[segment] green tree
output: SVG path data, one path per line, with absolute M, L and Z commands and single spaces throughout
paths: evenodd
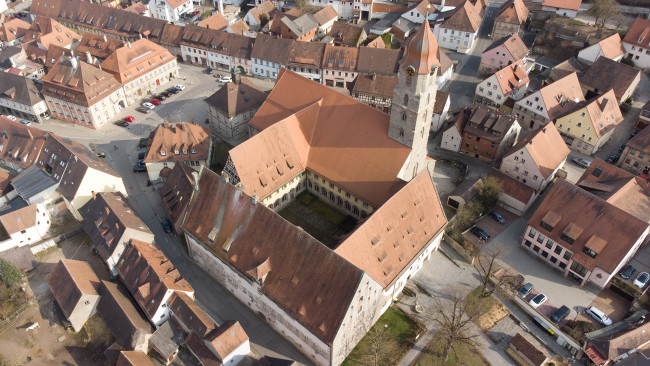
M 361 349 L 360 357 L 354 360 L 356 364 L 364 366 L 377 366 L 388 365 L 390 362 L 390 358 L 396 351 L 391 335 L 387 327 L 375 326 L 366 334 L 367 343 L 364 343 L 365 346 Z
M 303 10 L 307 4 L 307 0 L 295 0 L 296 7 L 300 10 Z
M 586 12 L 595 18 L 595 23 L 598 28 L 604 27 L 610 21 L 615 23 L 619 22 L 622 15 L 619 10 L 619 4 L 614 0 L 594 0 L 592 7 Z
M 263 28 L 269 21 L 269 15 L 264 13 L 263 12 L 260 16 L 260 28 Z
M 14 287 L 21 281 L 22 277 L 22 272 L 14 265 L 10 262 L 0 257 L 0 278 L 6 285 L 10 287 Z
M 496 178 L 492 177 L 484 177 L 481 184 L 479 188 L 479 200 L 482 206 L 483 211 L 487 211 L 496 205 L 498 201 L 498 195 L 502 190 L 501 184 Z M 482 212 L 480 213 L 485 214 L 486 212 Z
M 478 217 L 481 212 L 481 205 L 476 201 L 470 201 L 460 210 L 459 210 L 454 218 L 455 222 L 454 221 L 453 227 L 458 229 L 460 232 L 464 231 L 474 224 Z

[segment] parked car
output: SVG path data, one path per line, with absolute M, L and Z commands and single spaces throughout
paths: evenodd
M 217 80 L 219 81 L 217 82 L 224 83 L 228 83 L 232 82 L 232 77 L 230 76 L 223 76 Z
M 563 305 L 557 310 L 553 313 L 549 319 L 556 324 L 558 324 L 565 318 L 569 315 L 570 311 L 568 307 Z
M 596 308 L 592 306 L 588 308 L 587 307 L 586 311 L 590 316 L 600 323 L 605 326 L 608 326 L 612 324 L 612 322 L 603 312 Z
M 32 124 L 31 121 L 30 121 L 23 119 L 18 122 L 24 125 L 29 126 L 33 125 Z
M 17 121 L 17 118 L 15 116 L 11 115 L 4 115 L 2 116 L 13 121 Z
M 159 95 L 163 95 L 167 98 L 171 97 L 171 96 L 175 94 L 169 91 L 165 91 L 163 92 Z
M 491 211 L 489 214 L 490 217 L 500 224 L 505 224 L 506 220 L 505 219 L 499 212 L 495 211 Z
M 124 121 L 116 121 L 115 124 L 122 127 L 128 127 L 129 125 L 129 123 Z
M 643 272 L 639 274 L 639 276 L 633 281 L 634 285 L 642 289 L 645 287 L 650 279 L 650 274 L 646 273 L 648 272 Z
M 141 107 L 137 107 L 136 110 L 137 111 L 142 113 L 147 114 L 151 112 L 151 109 L 143 107 L 144 106 L 139 106 Z
M 624 150 L 626 146 L 625 144 L 624 144 L 620 146 L 619 149 L 620 152 L 624 151 Z
M 174 87 L 167 89 L 167 92 L 174 94 L 176 94 L 180 92 L 181 90 Z
M 122 119 L 126 122 L 134 122 L 135 118 L 132 116 L 127 116 Z
M 147 165 L 141 164 L 135 164 L 133 167 L 133 171 L 136 172 L 145 172 L 147 171 L 146 166 Z
M 540 293 L 539 294 L 529 301 L 529 303 L 533 308 L 537 308 L 541 305 L 547 301 L 547 297 L 544 294 Z
M 161 100 L 157 99 L 153 99 L 148 102 L 150 103 L 157 106 L 158 105 L 160 105 L 162 103 Z
M 98 152 L 97 151 L 96 156 L 100 158 L 105 158 L 106 156 L 104 152 Z
M 583 168 L 587 168 L 590 166 L 591 162 L 591 161 L 588 160 L 583 158 L 576 157 L 571 160 L 577 165 Z
M 629 264 L 623 268 L 619 274 L 623 279 L 629 279 L 636 271 L 636 269 L 631 265 Z
M 213 74 L 213 72 L 214 72 L 212 68 L 208 67 L 206 70 L 206 73 L 209 74 Z
M 167 99 L 167 97 L 165 95 L 161 94 L 157 95 L 154 97 L 158 100 L 163 101 Z
M 146 148 L 148 144 L 148 138 L 140 138 L 138 146 L 140 148 Z
M 179 90 L 182 91 L 186 88 L 185 87 L 183 84 L 177 84 L 179 85 L 176 85 L 173 87 Z
M 138 160 L 143 160 L 145 157 L 146 156 L 146 152 L 140 152 L 138 155 Z
M 165 233 L 170 233 L 172 231 L 171 224 L 168 219 L 164 219 L 162 222 L 163 229 Z
M 524 298 L 532 291 L 533 287 L 534 286 L 530 283 L 527 283 L 519 289 L 518 294 L 520 297 Z
M 611 164 L 615 164 L 617 163 L 619 159 L 619 155 L 612 155 L 607 158 L 606 162 Z
M 476 226 L 475 226 L 470 229 L 470 230 L 473 234 L 479 237 L 479 239 L 486 240 L 486 241 L 490 239 L 490 235 L 487 232 L 480 228 Z
M 155 107 L 152 103 L 146 102 L 142 104 L 142 107 L 146 108 L 150 110 L 153 110 Z

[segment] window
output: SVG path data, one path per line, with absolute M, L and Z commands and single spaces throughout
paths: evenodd
M 588 269 L 579 263 L 574 261 L 571 266 L 570 269 L 577 274 L 583 277 L 587 274 L 588 270 Z
M 550 225 L 544 221 L 541 221 L 540 226 L 546 230 L 550 232 L 551 231 L 553 230 L 553 226 Z
M 563 256 L 564 259 L 566 260 L 570 260 L 572 256 L 572 253 L 568 251 L 566 251 Z
M 556 254 L 560 254 L 561 253 L 563 248 L 559 245 L 554 249 L 554 253 Z
M 553 256 L 550 258 L 550 262 L 554 264 L 558 263 L 557 262 L 557 258 Z
M 542 257 L 547 258 L 548 258 L 549 253 L 545 251 L 542 251 Z
M 529 237 L 534 238 L 536 236 L 537 232 L 532 228 L 530 228 L 530 230 L 528 234 Z
M 545 237 L 544 235 L 540 233 L 537 238 L 537 242 L 542 243 L 543 243 L 544 239 L 545 241 Z
M 546 245 L 545 243 L 546 248 L 551 249 L 552 249 L 553 245 L 553 242 L 551 240 L 547 240 Z
M 566 234 L 562 234 L 560 238 L 562 240 L 571 245 L 575 242 L 575 240 L 567 235 Z
M 539 252 L 540 248 L 539 246 L 535 245 L 533 248 L 533 249 L 535 252 Z
M 588 247 L 584 247 L 583 252 L 589 256 L 593 258 L 594 258 L 599 254 L 589 248 Z

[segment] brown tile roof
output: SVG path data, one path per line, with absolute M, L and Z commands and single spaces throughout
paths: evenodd
M 145 12 L 149 11 L 148 6 L 144 4 L 140 1 L 139 1 L 129 6 L 124 8 L 125 11 L 136 13 L 140 15 L 144 15 Z
M 269 17 L 269 21 L 277 10 L 274 4 L 270 0 L 266 0 L 266 1 L 255 7 L 248 11 L 259 24 L 261 20 L 260 15 L 265 14 Z
M 565 243 L 560 238 L 568 226 L 572 224 L 583 230 L 571 246 L 565 245 L 574 253 L 572 259 L 592 271 L 598 267 L 611 275 L 621 261 L 625 258 L 638 240 L 648 228 L 648 222 L 641 220 L 587 191 L 560 178 L 549 191 L 543 201 L 530 220 L 529 224 L 552 240 L 558 243 Z M 549 222 L 553 227 L 551 233 L 539 224 L 550 214 L 555 217 Z M 598 253 L 594 259 L 582 251 L 586 246 Z
M 82 295 L 88 295 L 99 296 L 98 291 L 100 280 L 87 262 L 69 259 L 61 259 L 52 271 L 48 279 L 48 283 L 54 297 L 66 317 L 70 317 Z
M 218 328 L 212 331 L 205 337 L 205 341 L 209 343 L 212 349 L 222 361 L 229 356 L 234 351 L 250 339 L 238 321 L 227 321 L 219 326 Z
M 66 58 L 58 61 L 43 79 L 43 86 L 42 93 L 51 97 L 68 101 L 74 104 L 81 105 L 87 107 L 91 106 L 101 101 L 123 86 L 109 73 L 80 60 L 76 62 L 77 66 L 73 67 L 70 59 Z
M 163 186 L 159 191 L 164 206 L 171 219 L 173 225 L 176 231 L 180 233 L 182 222 L 185 216 L 187 206 L 191 198 L 193 191 L 194 178 L 192 174 L 194 170 L 184 162 L 180 162 L 175 164 L 171 172 L 167 177 Z
M 111 256 L 127 228 L 150 234 L 153 238 L 153 235 L 146 225 L 135 212 L 123 195 L 118 192 L 104 192 L 99 193 L 79 210 L 81 215 L 85 219 L 82 223 L 82 227 L 89 237 L 94 248 L 98 250 L 100 256 L 104 261 Z
M 395 77 L 391 76 L 387 76 L 367 74 L 358 74 L 357 78 L 355 78 L 352 89 L 352 93 L 370 94 L 371 95 L 384 97 L 390 99 L 393 95 L 395 86 L 396 86 L 399 80 Z
M 225 52 L 232 57 L 238 58 L 240 59 L 251 60 L 251 54 L 253 46 L 255 39 L 246 36 L 235 34 L 229 34 L 226 38 L 227 42 L 227 46 L 228 50 Z
M 584 101 L 584 96 L 579 82 L 576 73 L 572 73 L 563 78 L 556 81 L 544 87 L 539 90 L 547 111 L 550 120 L 553 120 L 562 115 L 577 101 Z M 569 106 L 562 106 L 563 103 Z
M 381 37 L 375 37 L 375 39 L 368 43 L 365 47 L 374 48 L 386 49 L 386 46 Z
M 358 48 L 354 47 L 347 47 L 326 45 L 322 62 L 321 68 L 325 69 L 356 72 L 358 59 Z
M 228 83 L 223 86 L 216 92 L 204 100 L 207 104 L 228 116 L 233 117 L 243 112 L 258 108 L 266 99 L 268 95 L 251 82 L 246 78 L 242 78 L 239 86 L 233 82 Z
M 121 83 L 125 84 L 149 72 L 177 59 L 165 48 L 152 42 L 144 38 L 131 43 L 117 49 L 101 63 L 102 69 L 114 75 Z
M 433 113 L 437 114 L 441 114 L 443 111 L 446 104 L 450 97 L 450 94 L 446 92 L 439 90 L 437 91 L 436 92 L 436 96 L 434 106 Z
M 48 49 L 44 58 L 44 66 L 47 67 L 47 70 L 51 69 L 62 57 L 62 56 L 66 57 L 70 57 L 76 54 L 74 50 L 69 49 L 55 45 L 51 45 Z M 85 34 L 91 34 L 90 32 Z
M 438 61 L 439 59 L 441 65 L 438 69 L 438 76 L 440 76 L 446 72 L 449 68 L 453 66 L 453 61 L 448 57 L 446 53 L 439 49 L 438 52 Z
M 81 40 L 77 46 L 76 53 L 85 60 L 86 58 L 85 53 L 88 52 L 94 57 L 103 60 L 108 57 L 118 49 L 124 46 L 125 42 L 121 40 L 92 33 L 84 33 Z
M 250 29 L 250 28 L 246 22 L 242 19 L 241 19 L 229 25 L 230 32 L 231 30 L 233 34 L 235 34 L 242 35 Z
M 225 18 L 221 13 L 216 13 L 208 18 L 199 22 L 198 25 L 201 27 L 218 30 L 222 30 L 228 27 L 228 22 Z
M 26 34 L 27 30 L 30 28 L 30 24 L 18 18 L 14 18 L 7 21 L 0 25 L 0 41 L 6 42 L 10 42 L 22 37 Z
M 387 49 L 366 47 L 361 47 L 359 50 L 358 64 L 357 69 L 359 73 L 376 73 L 377 75 L 394 76 L 396 75 L 399 62 L 402 57 L 402 50 Z
M 354 47 L 358 46 L 361 35 L 364 29 L 355 25 L 341 22 L 334 22 L 334 23 L 329 33 L 330 36 L 334 38 L 335 43 Z
M 472 4 L 469 0 L 465 0 L 461 6 L 457 7 L 451 16 L 442 22 L 441 27 L 443 28 L 472 33 L 476 33 L 481 23 L 481 15 Z
M 596 89 L 601 93 L 607 90 L 613 89 L 617 99 L 622 98 L 634 81 L 640 77 L 641 70 L 612 60 L 606 57 L 601 56 L 596 61 L 580 79 L 580 83 L 592 88 Z M 611 76 L 616 74 L 616 78 Z
M 306 169 L 323 176 L 377 208 L 391 196 L 398 174 L 412 149 L 388 138 L 388 115 L 325 86 L 302 77 L 295 73 L 283 69 L 270 95 L 249 124 L 261 132 L 230 151 L 230 156 L 247 193 L 251 195 L 256 192 L 262 199 Z M 295 89 L 302 92 L 298 95 L 294 94 Z
M 12 190 L 14 189 L 9 185 L 15 176 L 8 173 L 6 171 L 0 170 L 0 195 L 4 196 L 6 194 Z
M 515 117 L 500 112 L 490 107 L 479 105 L 472 109 L 472 112 L 466 125 L 464 131 L 474 136 L 477 136 L 494 142 L 499 144 L 506 137 L 506 133 L 510 130 L 513 125 L 517 121 Z
M 542 4 L 543 6 L 561 8 L 559 9 L 579 10 L 582 0 L 545 0 Z
M 650 204 L 650 183 L 640 177 L 636 176 L 613 165 L 607 163 L 599 159 L 594 159 L 590 165 L 580 178 L 576 184 L 580 187 L 601 198 L 613 205 L 631 214 L 644 221 L 650 222 L 650 212 L 647 208 Z
M 0 252 L 0 257 L 10 262 L 20 269 L 23 272 L 27 272 L 34 269 L 39 265 L 29 246 L 18 246 L 7 250 Z
M 524 203 L 528 203 L 535 194 L 535 190 L 531 187 L 505 174 L 493 167 L 488 173 L 488 176 L 494 177 L 501 185 L 501 191 L 517 200 Z
M 530 80 L 523 65 L 523 60 L 519 60 L 511 64 L 496 72 L 495 75 L 504 96 L 508 96 L 514 90 L 525 86 L 529 84 Z
M 9 235 L 22 231 L 35 226 L 37 222 L 37 204 L 32 204 L 10 212 L 0 215 L 0 223 Z
M 645 128 L 636 135 L 626 142 L 626 146 L 642 152 L 645 154 L 650 154 L 650 129 Z
M 289 52 L 287 52 L 291 46 L 292 40 L 288 39 L 278 38 L 263 34 L 258 34 L 253 45 L 251 56 L 253 58 L 260 59 L 276 63 L 285 66 L 289 58 Z M 275 15 L 279 14 L 279 12 Z
M 2 149 L 0 152 L 0 158 L 6 162 L 18 166 L 21 170 L 35 164 L 41 155 L 42 151 L 47 139 L 47 132 L 41 130 L 33 127 L 32 128 L 0 116 L 0 145 Z M 2 79 L 6 81 L 6 77 Z
M 431 5 L 430 4 L 428 0 L 422 0 L 418 2 L 412 2 L 411 4 L 406 11 L 414 10 L 414 9 L 424 16 L 427 14 L 427 7 Z
M 166 46 L 178 47 L 181 43 L 182 37 L 185 29 L 184 27 L 172 24 L 165 24 L 164 28 L 161 34 L 159 41 L 160 44 Z
M 622 44 L 622 41 L 619 33 L 615 33 L 607 38 L 598 42 L 600 46 L 603 56 L 612 59 L 616 58 L 624 54 L 625 50 Z
M 191 0 L 166 0 L 169 5 L 174 9 L 186 3 Z
M 645 48 L 650 48 L 650 20 L 648 20 L 638 17 L 629 29 L 622 41 L 630 44 L 639 46 Z
M 291 224 L 261 203 L 254 203 L 250 196 L 242 192 L 208 169 L 202 169 L 199 184 L 199 194 L 194 196 L 183 228 L 185 232 L 198 240 L 218 257 L 252 281 L 260 281 L 262 291 L 280 307 L 322 340 L 330 342 L 334 339 L 363 273 L 358 269 L 302 230 Z M 253 277 L 256 268 L 266 262 L 265 276 Z M 281 243 L 283 251 L 276 250 Z
M 442 232 L 447 225 L 447 221 L 431 176 L 426 168 L 408 183 L 375 212 L 336 249 L 336 253 L 363 270 L 387 290 L 412 263 L 434 238 Z
M 313 14 L 314 17 L 318 23 L 321 26 L 334 19 L 338 18 L 338 14 L 332 5 L 328 5 L 320 10 Z
M 596 347 L 599 352 L 608 360 L 612 360 L 626 353 L 634 350 L 647 343 L 650 341 L 650 323 L 647 322 L 641 325 L 631 328 L 626 328 L 613 333 L 608 334 L 595 338 L 589 340 L 588 343 Z
M 587 68 L 582 64 L 574 57 L 568 59 L 552 68 L 550 74 L 550 78 L 552 81 L 556 81 L 570 74 L 575 72 L 580 77 Z
M 605 135 L 609 131 L 615 128 L 620 123 L 624 120 L 618 104 L 614 91 L 610 89 L 610 90 L 602 95 L 580 103 L 566 113 L 569 113 L 580 110 L 584 110 L 589 114 L 594 130 L 598 137 Z
M 407 7 L 406 6 L 402 4 L 392 3 L 383 3 L 373 2 L 372 5 L 372 12 L 375 13 L 388 13 L 392 12 L 403 13 L 407 11 Z
M 287 65 L 296 66 L 301 66 L 320 69 L 323 61 L 323 56 L 326 44 L 317 42 L 308 42 L 292 41 L 289 50 L 289 56 L 287 61 Z
M 149 140 L 144 161 L 145 163 L 182 161 L 195 160 L 205 160 L 209 159 L 210 147 L 211 143 L 209 130 L 198 125 L 186 122 L 163 122 L 150 133 Z
M 149 335 L 153 333 L 153 327 L 136 308 L 126 290 L 121 284 L 105 281 L 101 281 L 101 285 L 99 289 L 100 299 L 97 309 L 102 318 L 105 322 L 118 343 L 127 348 L 133 348 L 139 337 Z
M 63 196 L 70 201 L 74 199 L 89 169 L 92 169 L 118 178 L 122 178 L 99 157 L 85 146 L 75 141 L 52 134 L 47 140 L 38 162 L 34 164 L 40 169 L 51 170 L 52 179 L 59 182 L 57 190 Z M 54 178 L 54 173 L 60 178 Z M 64 162 L 63 166 L 60 162 Z
M 545 126 L 532 131 L 527 134 L 517 142 L 509 152 L 504 155 L 505 158 L 525 148 L 534 161 L 543 177 L 546 178 L 552 174 L 558 166 L 565 161 L 570 152 L 557 129 L 553 123 L 550 123 Z
M 417 74 L 428 74 L 435 68 L 440 68 L 441 62 L 439 58 L 440 52 L 437 40 L 431 29 L 428 21 L 424 21 L 422 26 L 405 42 L 404 48 L 404 56 L 400 62 L 401 67 L 405 67 L 409 65 L 414 67 Z
M 164 301 L 168 293 L 172 291 L 182 291 L 193 295 L 194 290 L 171 262 L 158 247 L 154 244 L 131 239 L 121 256 L 116 268 L 124 283 L 131 293 L 136 301 L 146 313 L 150 320 L 154 321 L 153 317 Z
M 121 351 L 118 358 L 117 362 L 115 366 L 153 366 L 155 365 L 149 358 L 145 353 L 137 351 Z
M 80 40 L 81 36 L 52 18 L 40 16 L 36 16 L 33 22 L 32 22 L 23 39 L 24 43 L 35 41 L 41 43 L 46 50 L 53 44 L 64 47 L 68 47 L 76 41 Z
M 212 350 L 207 346 L 205 341 L 192 332 L 186 338 L 184 344 L 187 348 L 199 361 L 201 365 L 206 366 L 223 366 L 218 356 L 212 352 Z
M 495 22 L 500 22 L 512 24 L 518 24 L 520 25 L 524 23 L 528 17 L 529 11 L 525 4 L 523 0 L 508 0 L 502 4 L 498 10 L 495 18 Z
M 543 365 L 547 358 L 543 351 L 539 350 L 519 333 L 518 333 L 510 340 L 510 346 L 525 356 L 527 360 L 533 364 L 530 366 L 539 366 Z
M 527 56 L 529 52 L 526 46 L 521 39 L 517 33 L 502 38 L 492 43 L 483 53 L 485 53 L 503 45 L 510 55 L 514 60 L 520 60 Z
M 172 312 L 175 319 L 191 332 L 195 333 L 200 337 L 205 337 L 208 333 L 217 328 L 217 326 L 213 319 L 208 316 L 196 303 L 193 299 L 183 292 L 174 292 L 168 301 L 169 308 Z

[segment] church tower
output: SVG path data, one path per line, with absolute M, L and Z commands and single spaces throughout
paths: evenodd
M 404 54 L 399 66 L 398 75 L 398 83 L 395 88 L 393 94 L 388 136 L 393 139 L 413 149 L 398 176 L 401 180 L 409 181 L 427 166 L 427 146 L 437 89 L 436 83 L 438 67 L 440 67 L 438 43 L 430 27 L 427 14 L 424 22 L 405 47 Z

